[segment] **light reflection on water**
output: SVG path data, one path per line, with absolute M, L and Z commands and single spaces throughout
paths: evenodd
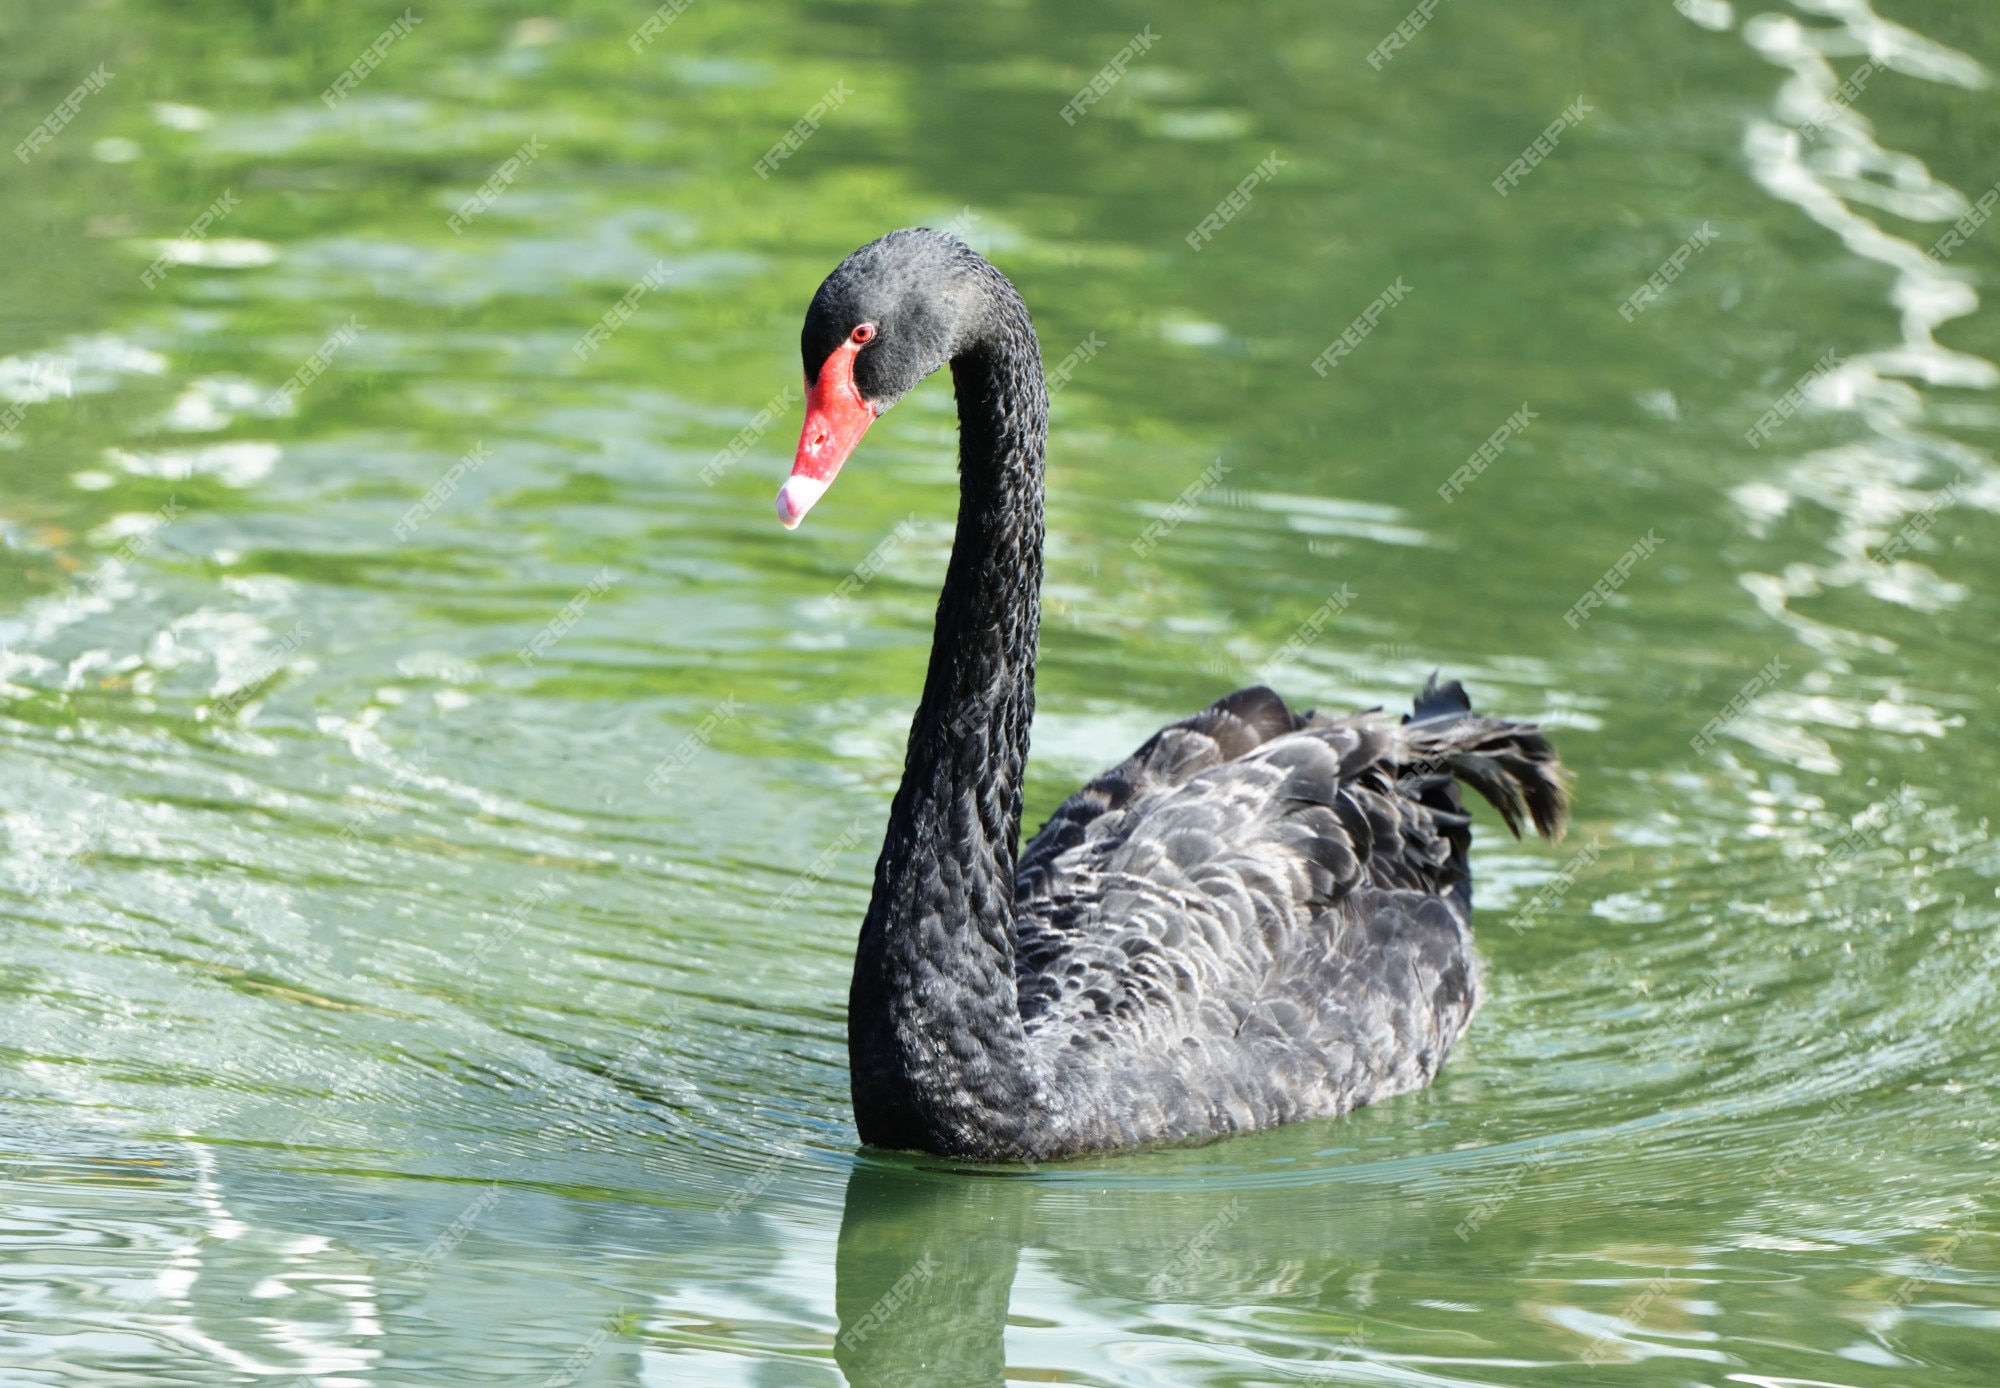
M 1840 529 L 1826 541 L 1834 562 L 1792 566 L 1782 575 L 1747 573 L 1742 579 L 1767 613 L 1789 624 L 1802 642 L 1824 652 L 1838 669 L 1842 647 L 1893 651 L 1886 638 L 1831 627 L 1791 610 L 1788 601 L 1859 584 L 1872 596 L 1919 611 L 1936 611 L 1963 600 L 1966 588 L 1939 578 L 1919 556 L 1903 555 L 1914 535 L 1882 554 L 1912 519 L 1958 503 L 2000 511 L 2000 480 L 1985 453 L 1923 428 L 1927 402 L 1916 385 L 1986 391 L 2000 383 L 2000 371 L 1985 359 L 1938 344 L 1937 329 L 1978 309 L 1974 284 L 1909 239 L 1889 233 L 1852 205 L 1858 201 L 1920 225 L 1957 221 L 1972 210 L 1964 195 L 1934 179 L 1920 158 L 1883 149 L 1845 94 L 1857 80 L 1836 70 L 1833 59 L 1857 60 L 1862 87 L 1870 71 L 1892 72 L 1980 91 L 1991 85 L 1988 73 L 1972 60 L 1878 16 L 1864 4 L 1828 3 L 1807 7 L 1840 21 L 1833 27 L 1809 27 L 1787 16 L 1763 15 L 1745 24 L 1744 37 L 1763 57 L 1793 73 L 1780 89 L 1775 114 L 1809 132 L 1755 119 L 1745 133 L 1745 156 L 1759 184 L 1837 235 L 1849 252 L 1895 271 L 1890 299 L 1900 312 L 1903 341 L 1893 348 L 1857 353 L 1811 387 L 1814 403 L 1860 416 L 1871 436 L 1789 461 L 1775 480 L 1745 483 L 1733 493 L 1753 529 L 1764 530 L 1797 500 L 1835 512 Z M 1888 717 L 1907 724 L 1914 713 L 1927 732 L 1938 727 L 1932 710 L 1888 705 Z M 1838 771 L 1840 763 L 1814 738 L 1812 770 Z M 1794 707 L 1778 714 L 1780 722 L 1832 721 Z M 1766 733 L 1764 749 L 1783 752 Z
M 1991 544 L 1994 367 L 1975 283 L 1995 254 L 1975 236 L 1941 268 L 1922 253 L 1999 170 L 1950 168 L 1990 80 L 1974 60 L 1847 0 L 1800 2 L 1797 15 L 1741 15 L 1718 3 L 1590 21 L 1549 5 L 1444 11 L 1379 75 L 1362 58 L 1403 15 L 1157 14 L 1161 49 L 1071 135 L 1042 128 L 1116 43 L 1034 11 L 855 11 L 692 7 L 634 67 L 628 16 L 436 15 L 334 112 L 318 79 L 373 32 L 237 28 L 121 11 L 160 51 L 199 35 L 173 86 L 137 58 L 10 203 L 99 228 L 11 263 L 0 397 L 23 411 L 0 445 L 8 587 L 0 611 L 0 889 L 6 897 L 1 1358 L 10 1381 L 989 1383 L 1022 1376 L 1098 1383 L 1983 1382 L 1994 1328 L 1990 930 L 1996 925 Z M 803 299 L 838 254 L 890 224 L 955 218 L 1022 283 L 1052 355 L 1101 334 L 1056 402 L 1047 627 L 1029 818 L 1154 729 L 1263 667 L 1333 591 L 1356 599 L 1280 676 L 1301 702 L 1391 706 L 1442 665 L 1490 708 L 1555 726 L 1584 791 L 1569 845 L 1516 845 L 1482 823 L 1478 896 L 1493 995 L 1438 1087 L 1350 1117 L 1213 1145 L 1001 1172 L 856 1151 L 845 1100 L 845 970 L 925 651 L 953 492 L 948 392 L 935 381 L 897 410 L 799 537 L 769 523 L 788 420 L 708 484 L 700 474 L 788 382 Z M 1600 111 L 1498 209 L 1483 182 L 1581 83 Z M 33 98 L 114 36 L 86 15 L 1 59 Z M 748 164 L 845 66 L 859 95 L 766 187 Z M 1275 143 L 1291 163 L 1195 262 L 1178 238 Z M 1418 292 L 1326 382 L 1304 363 L 1399 272 Z M 530 134 L 551 149 L 463 238 L 444 219 Z M 1707 218 L 1722 235 L 1635 325 L 1615 306 Z M 1525 397 L 1540 418 L 1447 509 L 1435 488 Z M 1637 535 L 1667 542 L 1579 631 L 1557 619 Z M 136 276 L 226 186 L 244 203 L 153 291 Z M 587 363 L 571 344 L 656 264 L 661 291 Z M 367 326 L 287 413 L 269 394 L 350 316 Z M 1130 544 L 1218 456 L 1226 481 L 1151 554 Z M 1758 450 L 1741 436 L 1827 350 L 1843 361 Z M 1698 756 L 1687 740 L 1776 654 L 1789 670 Z M 841 612 L 823 599 L 912 512 L 911 538 Z M 475 446 L 485 460 L 407 536 L 394 527 Z M 543 660 L 517 653 L 600 575 L 609 577 Z M 1850 110 L 1827 102 L 1864 59 L 1882 70 Z M 1991 59 L 2000 30 L 1962 16 L 1953 39 Z

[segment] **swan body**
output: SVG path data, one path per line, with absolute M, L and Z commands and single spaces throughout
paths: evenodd
M 1523 820 L 1554 836 L 1566 816 L 1566 785 L 1553 749 L 1534 727 L 1474 715 L 1458 684 L 1427 685 L 1407 719 L 1294 713 L 1268 688 L 1246 688 L 1171 726 L 1069 798 L 1024 849 L 1017 847 L 1039 618 L 1047 402 L 1034 331 L 1018 293 L 999 271 L 950 235 L 917 228 L 891 234 L 851 254 L 815 294 L 801 338 L 809 398 L 798 457 L 776 505 L 790 528 L 820 499 L 870 423 L 930 372 L 950 364 L 959 402 L 961 506 L 926 680 L 858 944 L 849 1002 L 850 1069 L 857 1128 L 867 1144 L 973 1158 L 1039 1159 L 1165 1140 L 1201 1139 L 1342 1112 L 1431 1082 L 1479 1005 L 1480 967 L 1471 934 L 1470 828 L 1458 787 L 1478 789 L 1518 835 Z

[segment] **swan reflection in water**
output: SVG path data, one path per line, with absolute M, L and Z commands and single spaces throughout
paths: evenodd
M 1012 1285 L 1031 1218 L 1032 1186 L 1020 1179 L 864 1161 L 852 1173 L 847 1189 L 836 1264 L 837 1361 L 848 1382 L 889 1385 L 933 1383 L 1000 1384 L 1004 1381 L 1004 1334 Z
M 1394 1232 L 1385 1208 L 1300 1217 L 1316 1200 L 1296 1187 L 1162 1189 L 1157 1182 L 1106 1187 L 1091 1181 L 1052 1183 L 1031 1167 L 953 1167 L 929 1159 L 866 1154 L 848 1179 L 836 1264 L 837 1362 L 848 1383 L 859 1385 L 1001 1385 L 1006 1379 L 1006 1330 L 1055 1325 L 1010 1308 L 1023 1248 L 1044 1250 L 1063 1272 L 1063 1318 L 1093 1300 L 1154 1309 L 1159 1354 L 1172 1355 L 1186 1322 L 1173 1308 L 1184 1303 L 1203 1318 L 1282 1303 L 1298 1315 L 1299 1329 L 1253 1332 L 1276 1370 L 1311 1380 L 1359 1354 L 1366 1327 L 1346 1308 L 1369 1299 L 1368 1284 L 1387 1243 L 1429 1242 L 1450 1228 L 1428 1224 L 1415 1238 Z M 1147 1334 L 1142 1321 L 1120 1338 Z

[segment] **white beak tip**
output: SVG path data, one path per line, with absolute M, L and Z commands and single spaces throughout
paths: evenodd
M 795 475 L 787 479 L 775 498 L 775 509 L 781 524 L 788 530 L 796 529 L 806 514 L 827 489 L 827 483 L 801 475 Z

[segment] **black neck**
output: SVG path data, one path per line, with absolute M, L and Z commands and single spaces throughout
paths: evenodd
M 863 1140 L 877 1146 L 935 1149 L 950 1134 L 953 1146 L 1007 1150 L 1031 1111 L 1035 1085 L 1028 1066 L 1014 978 L 1013 905 L 1023 774 L 1032 715 L 1044 530 L 1043 462 L 1048 401 L 1032 326 L 1013 287 L 997 275 L 989 329 L 951 361 L 959 411 L 961 502 L 953 550 L 939 604 L 930 663 L 861 936 L 850 997 L 849 1036 L 854 1102 Z

